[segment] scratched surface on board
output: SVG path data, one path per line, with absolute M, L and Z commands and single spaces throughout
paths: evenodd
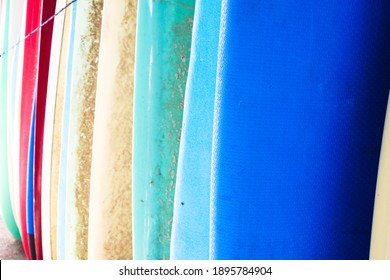
M 183 112 L 184 97 L 191 45 L 191 35 L 195 1 L 189 0 L 179 2 L 173 1 L 161 1 L 150 3 L 140 3 L 138 23 L 136 74 L 134 136 L 133 192 L 134 226 L 134 253 L 136 259 L 169 259 L 171 231 L 173 218 L 173 201 L 175 189 L 177 163 Z
M 96 90 L 100 41 L 100 35 L 103 4 L 103 0 L 88 1 L 78 2 L 75 38 L 75 62 L 72 74 L 72 83 L 70 113 L 70 121 L 68 149 L 67 194 L 67 207 L 68 207 L 66 220 L 67 224 L 66 232 L 66 259 L 87 259 L 88 255 L 88 227 L 90 182 L 92 151 L 92 143 L 94 122 Z
M 113 167 L 112 176 L 110 176 L 112 188 L 112 198 L 110 208 L 105 212 L 110 225 L 104 244 L 105 257 L 109 259 L 127 259 L 132 258 L 132 245 L 131 223 L 132 219 L 131 168 L 132 148 L 131 144 L 132 140 L 132 125 L 133 89 L 135 34 L 136 6 L 136 1 L 127 1 L 125 11 L 121 25 L 123 27 L 121 36 L 118 40 L 120 47 L 120 62 L 116 74 L 116 86 L 113 92 L 115 100 L 114 99 L 113 108 L 121 108 L 118 110 L 113 110 L 109 119 L 118 121 L 109 127 L 110 143 L 109 147 L 112 147 L 112 154 L 116 159 Z M 114 219 L 109 219 L 110 215 Z
M 136 0 L 127 0 L 120 3 L 105 3 L 102 27 L 98 83 L 96 99 L 95 122 L 93 145 L 93 156 L 91 180 L 90 221 L 88 259 L 132 259 L 132 194 L 131 190 L 132 128 L 134 45 L 135 36 Z

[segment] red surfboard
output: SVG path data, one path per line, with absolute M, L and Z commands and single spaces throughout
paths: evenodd
M 42 248 L 42 238 L 41 215 L 41 193 L 42 171 L 42 158 L 43 144 L 44 126 L 46 102 L 48 79 L 50 60 L 53 25 L 54 21 L 50 20 L 42 27 L 41 31 L 39 53 L 38 80 L 36 113 L 35 140 L 34 176 L 34 233 L 35 241 L 36 259 L 39 260 L 43 259 Z M 45 23 L 55 12 L 56 0 L 43 0 L 42 15 L 41 24 Z
M 20 161 L 19 165 L 20 171 L 20 199 L 21 221 L 21 232 L 23 247 L 28 259 L 36 259 L 34 235 L 27 232 L 27 206 L 26 208 L 27 173 L 29 144 L 29 140 L 33 106 L 34 93 L 37 83 L 39 46 L 40 36 L 40 31 L 39 27 L 41 19 L 42 4 L 43 0 L 28 0 L 27 3 L 26 26 L 25 32 L 26 38 L 24 43 L 25 45 L 25 49 L 23 61 L 23 77 L 21 103 L 20 143 Z

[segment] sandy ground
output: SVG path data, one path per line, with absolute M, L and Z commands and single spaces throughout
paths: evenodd
M 21 241 L 15 239 L 11 234 L 6 228 L 3 220 L 1 216 L 0 217 L 0 260 L 24 260 L 27 258 L 26 257 L 23 250 Z

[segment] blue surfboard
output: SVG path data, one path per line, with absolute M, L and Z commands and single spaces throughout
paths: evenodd
M 223 3 L 221 22 L 220 57 L 218 66 L 212 165 L 210 255 L 211 259 L 368 259 L 377 171 L 390 79 L 390 2 L 386 0 L 376 1 L 375 5 L 364 0 L 350 1 L 298 1 L 288 0 L 266 1 L 250 0 L 246 1 L 230 0 Z
M 209 231 L 211 152 L 212 144 L 213 119 L 217 63 L 221 0 L 197 0 L 196 4 L 192 39 L 191 56 L 185 96 L 182 131 L 179 154 L 174 205 L 174 214 L 171 247 L 171 259 L 209 259 Z
M 35 93 L 32 113 L 30 135 L 28 153 L 27 177 L 26 208 L 26 220 L 27 226 L 28 242 L 32 260 L 36 260 L 35 236 L 34 217 L 34 166 L 35 144 L 35 134 L 36 112 L 36 90 Z

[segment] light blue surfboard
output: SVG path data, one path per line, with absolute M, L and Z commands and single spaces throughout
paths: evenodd
M 218 50 L 219 29 L 220 21 L 221 0 L 197 0 L 196 3 L 191 52 L 191 56 L 185 97 L 184 112 L 176 184 L 171 249 L 171 259 L 209 259 L 210 187 L 211 157 L 214 106 Z

